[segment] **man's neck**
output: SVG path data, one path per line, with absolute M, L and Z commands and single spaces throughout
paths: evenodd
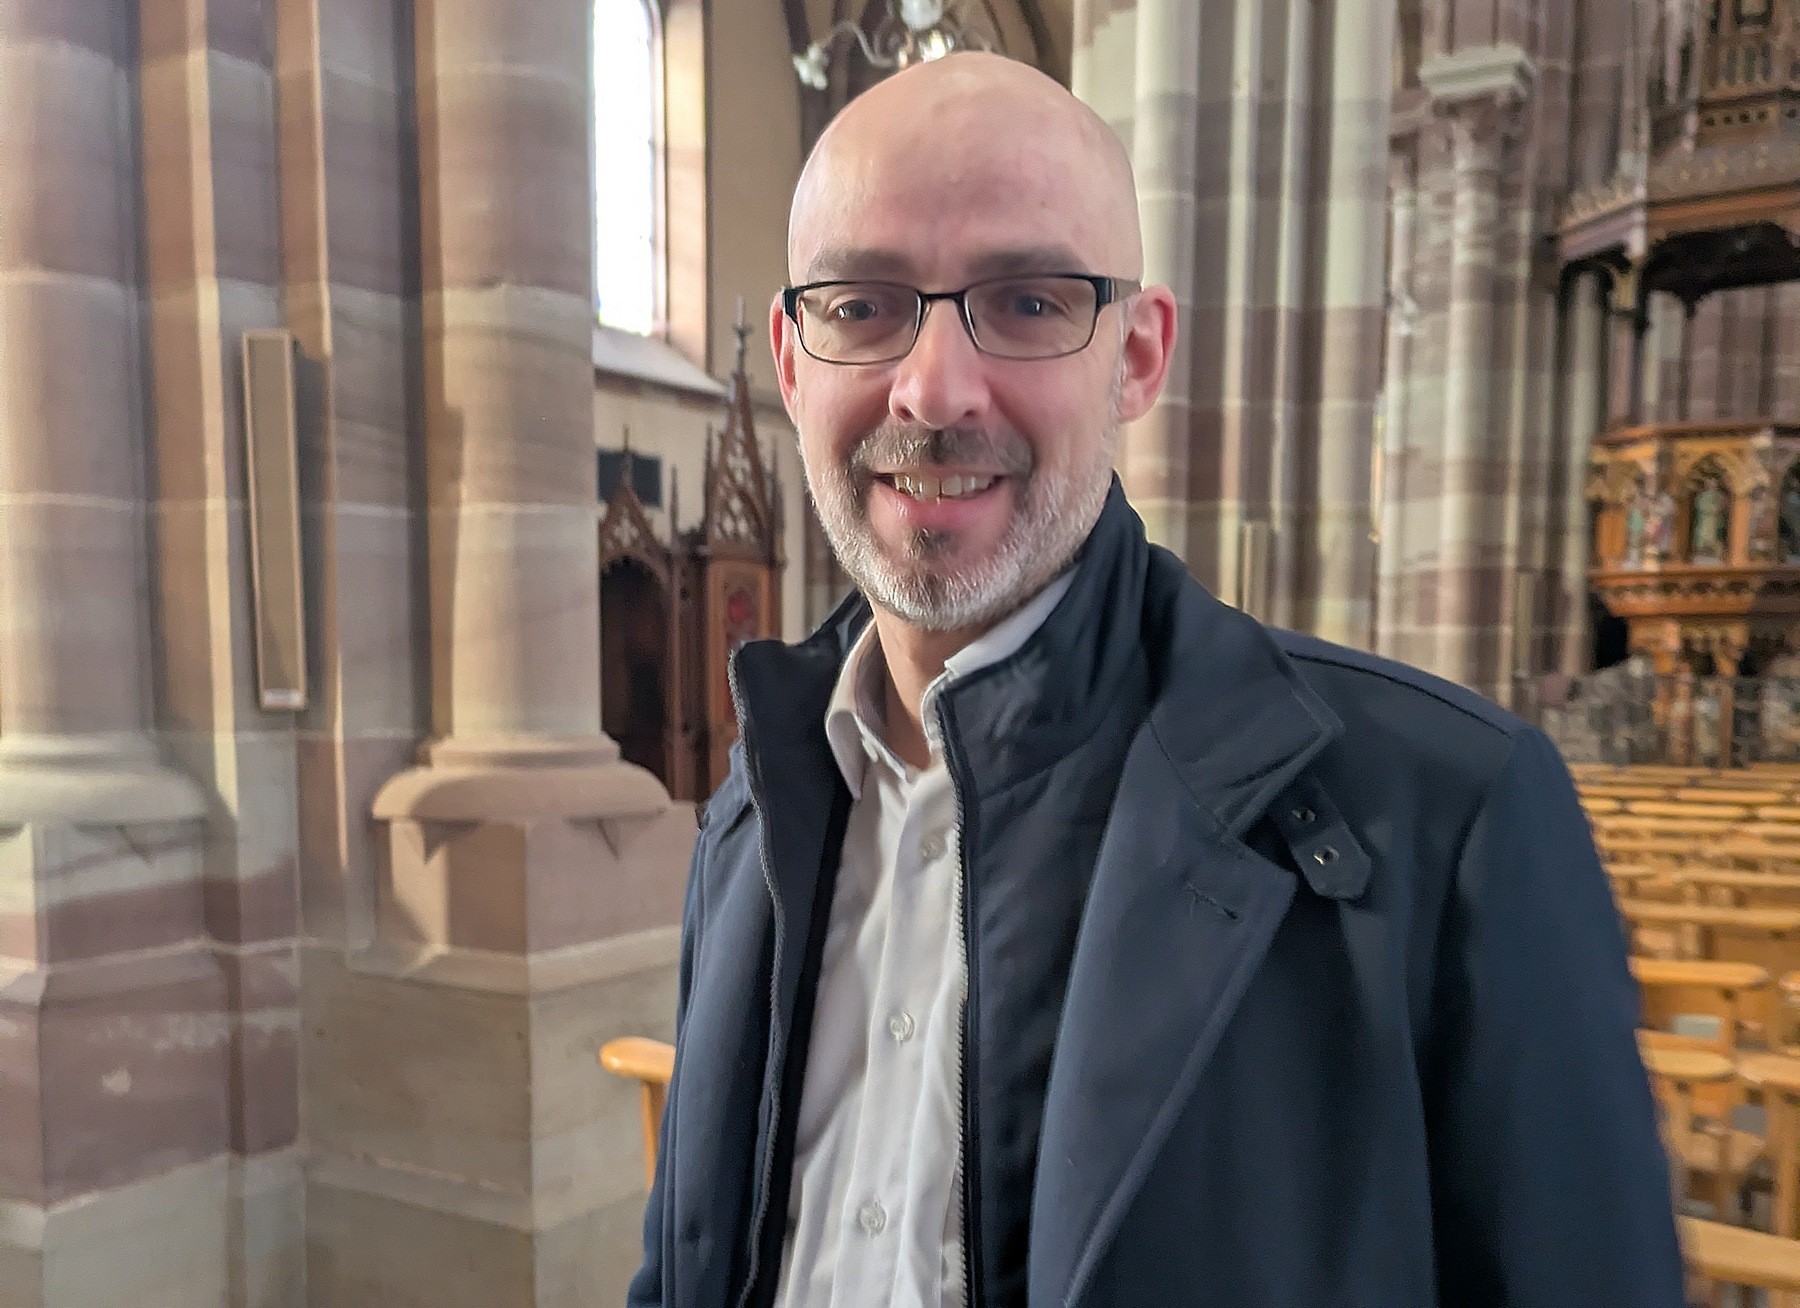
M 923 768 L 930 763 L 930 749 L 923 725 L 922 702 L 926 688 L 941 674 L 949 658 L 991 629 L 994 623 L 948 632 L 926 632 L 877 607 L 873 617 L 886 669 L 883 737 L 895 754 L 912 767 Z

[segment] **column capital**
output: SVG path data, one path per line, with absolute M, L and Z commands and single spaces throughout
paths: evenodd
M 1465 109 L 1481 110 L 1489 106 L 1506 109 L 1522 104 L 1530 95 L 1536 76 L 1535 64 L 1523 49 L 1510 43 L 1465 48 L 1449 54 L 1434 56 L 1420 63 L 1419 76 L 1434 109 L 1443 114 L 1455 114 Z

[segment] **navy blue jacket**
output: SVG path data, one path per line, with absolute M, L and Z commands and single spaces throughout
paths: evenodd
M 1480 697 L 1400 665 L 1266 627 L 1209 596 L 1173 555 L 1149 545 L 1116 483 L 1065 599 L 1019 653 L 952 686 L 938 705 L 961 816 L 969 997 L 964 1009 L 964 1216 L 974 1305 L 1040 1308 L 1552 1308 L 1679 1308 L 1683 1280 L 1664 1160 L 1633 1035 L 1637 1006 L 1621 929 L 1568 774 L 1544 735 Z M 742 735 L 729 777 L 707 806 L 685 905 L 676 1056 L 633 1308 L 760 1308 L 774 1299 L 806 1042 L 848 797 L 822 728 L 837 670 L 869 611 L 855 598 L 802 645 L 748 644 L 733 663 Z

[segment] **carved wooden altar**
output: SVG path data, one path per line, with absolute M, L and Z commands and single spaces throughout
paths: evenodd
M 655 771 L 676 798 L 703 799 L 722 781 L 738 727 L 727 674 L 730 656 L 746 640 L 780 636 L 783 514 L 778 477 L 761 459 L 744 360 L 748 329 L 740 323 L 725 426 L 716 442 L 709 432 L 703 475 L 703 513 L 698 527 L 679 530 L 679 494 L 672 484 L 668 520 L 677 526 L 670 544 L 660 539 L 627 471 L 602 514 L 600 537 L 603 726 L 619 743 L 626 759 Z

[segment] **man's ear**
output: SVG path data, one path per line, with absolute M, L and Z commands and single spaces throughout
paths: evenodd
M 1123 306 L 1127 324 L 1121 355 L 1120 418 L 1122 422 L 1131 422 L 1143 416 L 1153 405 L 1163 389 L 1178 336 L 1176 302 L 1172 291 L 1166 286 L 1157 285 L 1145 288 Z
M 795 334 L 795 326 L 783 311 L 783 295 L 778 291 L 771 302 L 769 324 L 772 353 L 777 367 L 777 379 L 783 402 L 791 424 L 797 428 L 799 420 L 796 411 L 795 357 L 798 343 Z

